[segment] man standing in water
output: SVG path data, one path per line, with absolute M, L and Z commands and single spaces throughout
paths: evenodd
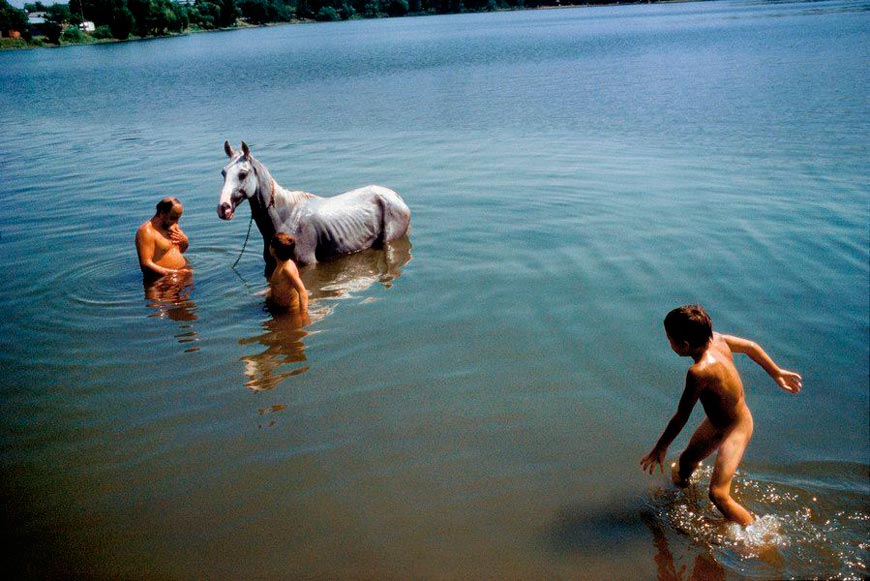
M 188 238 L 179 227 L 178 222 L 183 212 L 183 207 L 179 200 L 173 197 L 163 198 L 157 205 L 155 215 L 139 227 L 136 234 L 136 246 L 140 267 L 145 275 L 151 277 L 160 277 L 188 269 L 186 259 L 181 255 L 187 250 L 189 243 Z

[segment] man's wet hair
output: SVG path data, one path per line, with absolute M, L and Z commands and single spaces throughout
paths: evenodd
M 664 319 L 664 327 L 669 337 L 677 342 L 686 342 L 693 348 L 703 347 L 712 339 L 712 322 L 709 316 L 702 306 L 693 304 L 679 307 L 669 312 Z
M 271 239 L 270 246 L 275 250 L 275 256 L 280 260 L 284 261 L 292 259 L 294 255 L 295 245 L 295 238 L 289 234 L 283 233 L 278 233 Z
M 180 202 L 177 198 L 173 197 L 168 197 L 161 200 L 156 206 L 157 214 L 166 214 L 170 212 L 174 206 L 181 206 Z

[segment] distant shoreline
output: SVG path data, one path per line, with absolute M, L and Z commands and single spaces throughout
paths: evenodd
M 22 39 L 0 38 L 0 51 L 43 49 L 54 49 L 79 46 L 147 41 L 184 36 L 203 33 L 224 32 L 248 29 L 304 24 L 317 24 L 321 22 L 315 19 L 295 19 L 284 22 L 271 22 L 259 24 L 249 24 L 240 19 L 235 26 L 209 29 L 190 28 L 181 32 L 169 33 L 157 36 L 132 37 L 125 39 L 96 39 L 88 36 L 88 40 L 81 42 L 67 42 L 56 44 L 41 42 L 28 42 Z M 395 18 L 414 18 L 432 16 L 442 16 L 452 14 L 472 14 L 571 9 L 622 6 L 645 4 L 665 4 L 695 2 L 699 0 L 629 0 L 600 3 L 569 4 L 548 6 L 538 6 L 530 8 L 504 8 L 491 11 L 473 11 L 441 14 L 427 13 L 418 13 L 395 17 L 363 18 L 353 18 L 348 20 L 371 20 Z M 34 37 L 40 39 L 45 37 Z

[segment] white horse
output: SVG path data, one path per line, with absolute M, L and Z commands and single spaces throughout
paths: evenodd
M 275 262 L 269 251 L 269 244 L 275 233 L 286 232 L 296 239 L 295 259 L 298 264 L 310 264 L 337 256 L 352 253 L 404 237 L 410 231 L 410 209 L 397 193 L 385 187 L 372 185 L 327 198 L 300 191 L 286 190 L 274 180 L 265 165 L 253 158 L 246 142 L 241 142 L 241 152 L 235 151 L 226 141 L 223 147 L 230 161 L 223 169 L 224 183 L 217 209 L 218 216 L 224 220 L 231 220 L 238 205 L 245 200 L 249 200 L 253 218 L 263 238 L 267 278 L 275 268 Z

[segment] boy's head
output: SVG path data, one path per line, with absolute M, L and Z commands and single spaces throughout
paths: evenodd
M 667 315 L 664 320 L 664 327 L 674 349 L 679 355 L 686 355 L 704 348 L 712 338 L 712 321 L 702 306 L 698 305 L 685 305 L 672 310 Z
M 289 234 L 283 233 L 277 233 L 272 239 L 270 243 L 270 247 L 277 259 L 282 261 L 286 261 L 292 259 L 294 255 L 295 245 L 295 238 Z

